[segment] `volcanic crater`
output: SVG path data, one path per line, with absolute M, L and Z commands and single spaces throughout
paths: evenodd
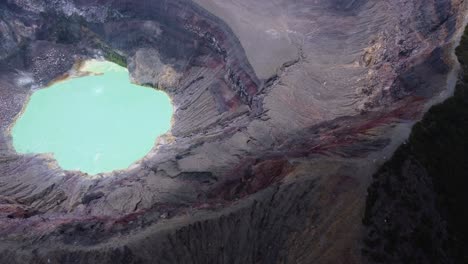
M 466 2 L 459 0 L 348 0 L 291 1 L 135 0 L 7 0 L 0 3 L 0 263 L 341 263 L 345 255 L 350 263 L 362 263 L 358 241 L 363 235 L 361 221 L 365 205 L 366 191 L 373 174 L 408 136 L 412 126 L 431 105 L 444 99 L 453 92 L 459 68 L 454 52 L 465 24 Z M 171 131 L 160 138 L 148 155 L 126 169 L 92 176 L 79 171 L 65 171 L 49 154 L 17 154 L 13 147 L 10 129 L 33 92 L 74 74 L 78 63 L 90 59 L 104 59 L 127 67 L 134 83 L 165 91 L 172 99 L 175 109 Z

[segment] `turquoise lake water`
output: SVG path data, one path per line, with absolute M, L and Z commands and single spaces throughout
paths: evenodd
M 102 61 L 90 61 L 85 64 L 81 70 L 101 74 L 68 79 L 54 84 L 47 88 L 34 92 L 22 115 L 18 119 L 12 129 L 13 145 L 16 151 L 20 153 L 52 153 L 62 168 L 66 170 L 79 170 L 90 174 L 94 174 L 128 168 L 129 165 L 142 158 L 154 147 L 156 138 L 170 130 L 173 109 L 170 99 L 166 93 L 149 88 L 131 84 L 127 70 L 113 63 Z

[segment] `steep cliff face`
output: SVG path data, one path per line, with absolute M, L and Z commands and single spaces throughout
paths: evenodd
M 99 0 L 71 0 L 41 1 L 9 0 L 0 4 L 0 130 L 0 251 L 0 262 L 13 263 L 292 263 L 361 263 L 360 241 L 364 233 L 361 221 L 365 203 L 365 191 L 371 176 L 408 134 L 411 124 L 420 117 L 427 106 L 448 95 L 456 77 L 457 64 L 452 50 L 464 23 L 465 2 L 457 0 L 341 1 L 255 1 L 165 0 L 161 1 Z M 33 91 L 73 73 L 73 67 L 83 59 L 101 57 L 128 66 L 133 82 L 163 89 L 172 97 L 176 110 L 172 131 L 160 139 L 149 155 L 126 170 L 92 177 L 77 171 L 62 171 L 48 154 L 17 155 L 12 148 L 9 128 Z
M 430 109 L 421 122 L 416 124 L 408 141 L 398 149 L 393 157 L 374 175 L 372 184 L 369 188 L 365 215 L 363 223 L 366 227 L 365 243 L 363 251 L 370 262 L 390 263 L 466 263 L 468 259 L 466 249 L 468 245 L 468 231 L 466 224 L 468 217 L 466 206 L 468 199 L 465 189 L 468 182 L 466 175 L 468 163 L 468 142 L 466 136 L 468 128 L 468 96 L 467 91 L 468 55 L 468 30 L 466 30 L 456 53 L 462 66 L 462 71 L 453 97 Z

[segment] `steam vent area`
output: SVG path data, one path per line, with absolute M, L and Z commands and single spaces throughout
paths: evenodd
M 468 33 L 464 34 L 468 3 L 464 0 L 69 0 L 0 0 L 0 264 L 107 264 L 253 264 L 468 263 L 468 214 L 466 189 L 468 185 L 468 84 Z

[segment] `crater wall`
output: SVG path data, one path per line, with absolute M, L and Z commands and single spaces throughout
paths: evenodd
M 361 218 L 364 212 L 366 189 L 374 172 L 408 136 L 411 127 L 429 106 L 450 94 L 457 78 L 458 65 L 453 51 L 464 24 L 466 3 L 460 0 L 337 1 L 222 1 L 198 0 L 148 1 L 110 0 L 40 1 L 10 0 L 0 3 L 0 162 L 0 262 L 13 263 L 152 263 L 280 263 L 362 263 L 360 242 L 364 234 Z M 92 177 L 77 171 L 63 171 L 49 154 L 17 155 L 12 148 L 9 128 L 33 92 L 56 80 L 73 74 L 73 66 L 88 58 L 104 58 L 128 67 L 133 81 L 151 88 L 165 90 L 171 97 L 176 108 L 172 131 L 158 140 L 150 154 L 126 170 Z

